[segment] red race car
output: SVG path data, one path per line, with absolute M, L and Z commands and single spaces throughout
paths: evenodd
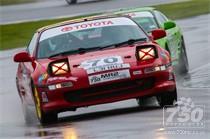
M 151 96 L 156 96 L 160 106 L 171 105 L 177 100 L 176 84 L 170 57 L 168 52 L 160 47 L 154 40 L 164 37 L 166 34 L 164 30 L 159 29 L 152 31 L 152 36 L 148 36 L 134 21 L 127 17 L 105 16 L 96 17 L 80 19 L 65 22 L 39 29 L 34 35 L 26 51 L 17 53 L 14 57 L 14 61 L 19 63 L 17 73 L 17 86 L 22 102 L 27 106 L 31 104 L 35 104 L 37 116 L 42 124 L 52 122 L 57 120 L 59 112 L 76 110 L 77 108 L 82 107 L 113 102 L 136 98 L 139 104 L 147 98 Z

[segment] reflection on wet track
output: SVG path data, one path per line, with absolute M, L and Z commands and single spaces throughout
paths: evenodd
M 133 139 L 146 138 L 153 138 L 162 139 L 175 138 L 184 139 L 189 138 L 194 139 L 198 138 L 201 139 L 205 139 L 210 136 L 210 67 L 210 43 L 208 39 L 210 38 L 210 27 L 206 27 L 210 24 L 209 14 L 197 17 L 178 21 L 184 32 L 190 66 L 190 72 L 188 75 L 177 77 L 178 82 L 178 97 L 190 97 L 196 104 L 205 105 L 205 128 L 200 129 L 199 134 L 192 134 L 188 135 L 178 134 L 169 134 L 166 128 L 163 128 L 162 122 L 163 118 L 162 114 L 163 110 L 156 106 L 156 101 L 151 100 L 154 105 L 147 108 L 138 108 L 135 100 L 131 100 L 108 104 L 79 109 L 75 112 L 68 112 L 60 114 L 60 118 L 59 122 L 52 125 L 41 127 L 35 119 L 33 125 L 25 125 L 24 123 L 20 100 L 17 94 L 15 86 L 15 78 L 16 64 L 13 63 L 11 56 L 16 50 L 0 52 L 0 66 L 1 70 L 0 77 L 0 134 L 0 138 L 7 139 L 34 139 L 38 138 L 45 139 L 58 139 L 62 138 L 67 139 L 120 139 L 129 138 Z
M 210 88 L 210 63 L 208 64 L 207 64 L 197 69 L 192 72 L 191 73 L 190 75 L 185 77 L 184 80 L 183 85 L 185 86 L 183 87 L 196 88 Z

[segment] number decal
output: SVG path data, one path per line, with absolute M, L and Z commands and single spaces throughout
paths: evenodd
M 110 57 L 112 58 L 108 58 L 104 59 L 104 63 L 108 63 L 111 64 L 119 62 L 118 61 L 118 59 L 114 57 Z
M 92 63 L 93 68 L 95 65 L 96 67 L 99 61 L 100 63 L 100 60 L 94 60 L 86 62 L 91 64 Z
M 85 68 L 83 69 L 88 69 L 101 66 L 104 66 L 112 64 L 122 64 L 123 62 L 122 58 L 119 56 L 111 56 L 109 57 L 103 57 L 98 59 L 90 60 L 89 60 L 82 62 L 80 67 Z

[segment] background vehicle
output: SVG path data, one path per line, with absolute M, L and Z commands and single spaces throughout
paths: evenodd
M 150 7 L 146 7 L 144 8 L 140 8 L 124 9 L 114 12 L 116 14 L 122 14 L 131 16 L 139 25 L 143 27 L 143 29 L 149 33 L 150 34 L 152 30 L 160 28 L 165 30 L 167 32 L 167 36 L 163 38 L 156 40 L 156 41 L 161 47 L 165 49 L 170 53 L 173 63 L 173 65 L 178 65 L 176 66 L 180 73 L 187 73 L 189 69 L 188 59 L 187 56 L 184 39 L 181 29 L 175 22 L 169 19 L 162 13 L 154 8 Z
M 15 55 L 14 61 L 19 63 L 17 74 L 17 87 L 23 104 L 28 105 L 34 101 L 38 118 L 41 123 L 46 123 L 56 121 L 58 113 L 69 110 L 76 110 L 77 108 L 94 105 L 107 103 L 136 98 L 139 103 L 147 97 L 156 96 L 161 107 L 168 105 L 172 105 L 177 99 L 176 85 L 173 70 L 169 53 L 158 45 L 133 21 L 127 17 L 96 17 L 98 18 L 88 18 L 77 20 L 76 22 L 72 21 L 62 23 L 40 29 L 34 35 L 26 51 L 21 52 Z M 152 30 L 154 40 L 163 37 L 167 34 L 163 29 Z
M 65 1 L 69 4 L 76 4 L 77 2 L 77 0 L 67 0 Z

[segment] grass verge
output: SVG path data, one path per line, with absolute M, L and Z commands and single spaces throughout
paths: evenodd
M 210 13 L 210 0 L 192 0 L 190 1 L 183 2 L 172 4 L 168 4 L 153 6 L 155 7 L 161 11 L 165 14 L 172 19 L 181 19 L 189 17 L 196 16 L 204 14 Z
M 16 4 L 27 3 L 32 2 L 35 0 L 0 0 L 0 5 L 11 5 Z
M 26 46 L 27 44 L 30 40 L 33 33 L 39 28 L 43 26 L 55 23 L 66 20 L 76 18 L 74 17 L 70 17 L 72 18 L 57 19 L 53 20 L 49 20 L 30 22 L 23 23 L 4 25 L 0 25 L 0 50 L 3 50 L 15 48 Z M 193 0 L 189 1 L 179 3 L 169 4 L 168 4 L 153 6 L 155 7 L 159 10 L 166 14 L 166 15 L 172 19 L 178 19 L 195 16 L 198 15 L 210 13 L 210 1 L 208 0 Z

